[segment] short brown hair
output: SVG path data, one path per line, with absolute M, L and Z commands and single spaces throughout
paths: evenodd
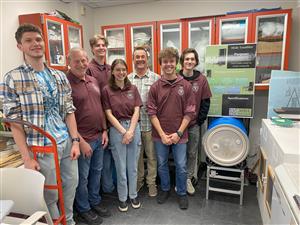
M 29 32 L 35 32 L 39 34 L 43 37 L 42 32 L 40 28 L 33 24 L 27 23 L 23 23 L 25 24 L 21 24 L 18 28 L 15 34 L 15 38 L 18 44 L 22 43 L 21 42 L 22 37 L 24 33 Z
M 101 34 L 97 34 L 95 35 L 91 38 L 89 40 L 90 45 L 91 49 L 94 47 L 99 40 L 103 40 L 105 44 L 106 48 L 108 46 L 108 42 L 107 38 L 103 35 Z
M 115 67 L 119 64 L 120 64 L 124 65 L 127 71 L 128 71 L 128 67 L 126 63 L 123 59 L 116 59 L 112 62 L 111 67 L 111 75 L 109 79 L 109 85 L 113 90 L 117 90 L 120 88 L 116 85 L 115 80 L 115 78 L 113 74 L 113 71 Z M 126 77 L 124 81 L 125 86 L 131 85 L 131 83 L 127 76 Z
M 178 63 L 179 59 L 179 54 L 177 50 L 178 49 L 176 49 L 172 47 L 169 47 L 162 49 L 159 54 L 159 60 L 160 66 L 162 62 L 162 58 L 174 58 L 175 56 L 176 60 L 176 64 Z
M 147 46 L 138 46 L 134 48 L 132 57 L 134 60 L 134 55 L 136 51 L 141 50 L 145 52 L 148 59 L 150 55 L 149 54 L 149 49 L 148 51 Z
M 196 66 L 199 64 L 199 57 L 197 51 L 193 48 L 188 48 L 186 49 L 182 52 L 182 53 L 180 57 L 180 63 L 183 68 L 184 59 L 186 55 L 186 54 L 191 53 L 193 53 L 195 57 L 196 63 L 195 67 Z

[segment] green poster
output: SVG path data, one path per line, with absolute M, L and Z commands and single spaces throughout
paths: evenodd
M 253 118 L 255 72 L 256 44 L 236 44 L 234 45 L 214 45 L 206 47 L 205 68 L 206 75 L 211 88 L 212 94 L 209 116 L 228 116 L 244 118 Z

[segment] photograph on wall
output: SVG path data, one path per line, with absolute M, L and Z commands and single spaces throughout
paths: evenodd
M 300 119 L 300 72 L 273 70 L 271 75 L 268 104 L 268 112 L 267 117 L 270 118 L 276 116 L 288 118 L 292 119 L 295 118 Z
M 254 91 L 255 75 L 256 53 L 256 44 L 235 44 L 233 45 L 211 45 L 206 48 L 205 67 L 206 75 L 211 88 L 212 94 L 209 116 L 227 116 L 243 118 L 252 118 L 254 110 Z

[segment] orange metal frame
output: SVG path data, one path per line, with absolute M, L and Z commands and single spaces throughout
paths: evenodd
M 158 55 L 161 50 L 162 50 L 161 47 L 161 35 L 160 37 L 161 31 L 161 25 L 170 24 L 176 24 L 176 23 L 180 24 L 180 29 L 181 27 L 180 33 L 181 43 L 181 50 L 179 51 L 182 51 L 184 45 L 183 34 L 184 31 L 183 24 L 182 20 L 178 19 L 176 20 L 170 20 L 158 21 L 157 24 L 157 28 L 158 34 L 157 43 Z M 160 74 L 161 74 L 161 69 L 159 63 L 158 64 L 157 69 L 157 73 Z M 181 54 L 181 52 L 178 53 Z
M 253 27 L 253 20 L 252 13 L 243 13 L 241 14 L 226 15 L 224 16 L 216 17 L 216 44 L 220 44 L 221 33 L 221 29 L 220 24 L 222 20 L 226 20 L 224 21 L 230 20 L 248 19 L 247 24 L 247 28 L 246 26 L 247 32 L 246 39 L 246 43 L 252 43 L 255 41 L 251 39 L 252 35 Z
M 61 70 L 63 71 L 67 71 L 67 64 L 66 57 L 69 51 L 69 46 L 68 27 L 70 26 L 75 27 L 80 29 L 81 41 L 80 45 L 83 47 L 83 31 L 82 26 L 65 20 L 57 17 L 44 14 L 40 13 L 34 13 L 36 14 L 31 14 L 19 15 L 19 24 L 27 23 L 31 23 L 36 25 L 37 26 L 42 30 L 45 43 L 45 56 L 47 63 L 47 65 L 55 69 Z M 65 56 L 64 54 L 66 64 L 63 66 L 51 65 L 49 44 L 48 40 L 47 20 L 62 24 L 63 28 L 63 32 L 64 38 L 63 42 L 64 46 L 64 50 Z
M 290 9 L 285 9 L 283 10 L 278 10 L 270 11 L 258 12 L 253 14 L 253 30 L 255 31 L 257 30 L 257 26 L 256 21 L 257 21 L 257 17 L 269 15 L 287 15 L 287 19 L 286 36 L 286 42 L 284 47 L 285 49 L 284 56 L 283 60 L 284 60 L 283 68 L 277 68 L 287 70 L 288 68 L 288 63 L 290 44 L 291 29 L 292 23 L 292 10 Z M 260 90 L 262 91 L 269 90 L 269 84 L 265 84 L 267 85 L 263 85 L 257 86 L 255 88 L 256 90 Z M 251 38 L 253 42 L 256 42 L 256 32 L 253 32 Z
M 71 27 L 79 29 L 80 33 L 80 47 L 84 48 L 83 41 L 83 30 L 81 25 L 77 24 L 67 21 L 65 21 L 65 33 L 64 31 L 65 38 L 66 52 L 68 53 L 70 49 L 69 44 L 69 39 L 68 28 Z
M 194 21 L 207 21 L 211 20 L 212 27 L 211 28 L 211 44 L 219 44 L 220 40 L 220 35 L 221 30 L 220 23 L 223 20 L 230 20 L 247 19 L 247 28 L 246 43 L 255 43 L 256 27 L 256 20 L 257 16 L 270 15 L 274 15 L 287 14 L 287 23 L 286 38 L 284 58 L 284 65 L 283 69 L 288 69 L 288 61 L 290 45 L 290 41 L 292 21 L 292 9 L 285 9 L 283 10 L 275 10 L 252 13 L 243 13 L 228 15 L 219 15 L 203 17 L 193 18 L 185 18 L 173 20 L 169 20 L 153 22 L 138 23 L 128 24 L 123 24 L 107 26 L 102 26 L 102 31 L 107 30 L 114 28 L 124 28 L 125 32 L 126 56 L 126 60 L 129 65 L 129 71 L 132 71 L 132 63 L 130 35 L 130 28 L 134 26 L 138 26 L 144 24 L 152 24 L 152 23 L 156 25 L 156 35 L 154 32 L 153 34 L 156 38 L 156 42 L 154 42 L 154 54 L 156 57 L 155 63 L 157 64 L 155 72 L 160 73 L 160 66 L 158 62 L 158 55 L 160 50 L 161 42 L 161 36 L 160 38 L 161 29 L 160 28 L 161 24 L 180 23 L 181 25 L 181 49 L 186 49 L 189 45 L 189 30 L 188 23 Z M 268 90 L 270 85 L 260 85 L 255 87 L 256 90 Z
M 103 26 L 102 25 L 101 30 L 104 35 L 106 30 L 107 31 L 114 29 L 124 29 L 125 45 L 126 56 L 125 56 L 128 68 L 128 73 L 132 72 L 133 71 L 132 60 L 132 53 L 131 34 L 131 28 L 136 27 L 149 26 L 153 26 L 153 65 L 154 71 L 157 72 L 157 51 L 158 47 L 157 40 L 157 35 L 156 31 L 157 29 L 156 22 L 141 22 L 141 23 L 121 24 L 115 25 Z
M 66 55 L 67 55 L 66 42 L 67 32 L 64 26 L 65 26 L 64 24 L 65 20 L 58 18 L 46 15 L 44 15 L 44 24 L 43 22 L 44 37 L 46 49 L 45 53 L 47 61 L 48 61 L 48 65 L 56 69 L 61 70 L 66 70 L 67 66 Z M 51 21 L 55 23 L 58 23 L 62 25 L 63 36 L 64 38 L 63 43 L 64 57 L 65 61 L 65 65 L 63 66 L 61 66 L 51 65 L 50 49 L 49 42 L 47 25 L 47 21 Z
M 210 45 L 216 44 L 215 43 L 215 18 L 214 16 L 212 17 L 206 17 L 190 18 L 186 18 L 182 19 L 182 24 L 183 22 L 182 29 L 182 38 L 183 42 L 182 45 L 182 49 L 185 49 L 189 47 L 189 23 L 192 22 L 210 22 L 210 32 L 211 30 L 210 37 Z
M 276 16 L 277 15 L 287 15 L 287 19 L 286 36 L 286 41 L 284 57 L 284 64 L 282 69 L 287 70 L 288 68 L 288 61 L 290 45 L 291 28 L 292 24 L 292 9 L 285 9 L 283 10 L 276 10 L 272 11 L 258 12 L 253 14 L 253 25 L 254 23 L 253 30 L 257 31 L 255 30 L 257 29 L 256 24 L 257 26 L 256 21 L 257 17 L 261 16 L 272 15 Z M 252 34 L 252 38 L 253 42 L 256 41 L 256 33 L 253 32 Z
M 53 221 L 55 225 L 61 224 L 66 225 L 66 218 L 64 204 L 62 185 L 62 181 L 61 180 L 59 163 L 57 149 L 57 145 L 55 140 L 50 134 L 39 127 L 29 122 L 21 120 L 9 119 L 5 118 L 1 121 L 9 126 L 10 126 L 10 124 L 14 123 L 27 126 L 31 128 L 40 133 L 51 141 L 52 145 L 50 146 L 30 146 L 32 153 L 33 151 L 34 159 L 37 160 L 37 153 L 48 153 L 54 154 L 54 158 L 56 170 L 56 176 L 57 184 L 55 185 L 46 185 L 45 183 L 45 189 L 58 190 L 59 203 L 60 217 L 57 219 Z
M 130 67 L 132 67 L 130 63 L 128 62 L 131 62 L 129 57 L 130 53 L 130 48 L 128 43 L 130 42 L 130 38 L 128 30 L 128 25 L 126 24 L 117 24 L 119 25 L 102 26 L 101 31 L 102 29 L 102 34 L 105 35 L 105 31 L 108 31 L 112 29 L 124 29 L 124 38 L 125 38 L 124 42 L 125 46 L 124 45 L 125 51 L 125 57 L 128 68 L 128 72 L 132 71 Z
M 132 23 L 127 25 L 128 27 L 128 38 L 126 44 L 127 45 L 128 43 L 129 48 L 128 57 L 129 61 L 128 62 L 129 72 L 133 72 L 133 68 L 132 64 L 133 60 L 132 56 L 133 48 L 131 41 L 131 39 L 134 37 L 131 37 L 131 29 L 134 28 L 150 26 L 152 26 L 152 34 L 153 38 L 152 41 L 152 45 L 153 67 L 153 71 L 157 72 L 157 39 L 156 26 L 156 22 L 144 22 L 140 23 Z

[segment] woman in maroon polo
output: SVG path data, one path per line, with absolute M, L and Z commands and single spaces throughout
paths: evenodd
M 117 186 L 119 201 L 119 205 L 118 207 L 121 212 L 125 212 L 129 209 L 126 202 L 128 194 L 130 199 L 132 207 L 136 209 L 140 207 L 140 203 L 137 197 L 136 185 L 137 183 L 137 166 L 140 150 L 140 128 L 138 123 L 139 117 L 139 112 L 142 102 L 138 91 L 135 85 L 132 85 L 127 77 L 127 65 L 125 61 L 121 59 L 115 59 L 111 66 L 111 76 L 109 80 L 109 84 L 104 87 L 103 92 L 103 105 L 107 118 L 110 123 L 110 130 L 109 134 L 110 138 L 110 143 L 113 157 L 115 161 L 117 176 Z

